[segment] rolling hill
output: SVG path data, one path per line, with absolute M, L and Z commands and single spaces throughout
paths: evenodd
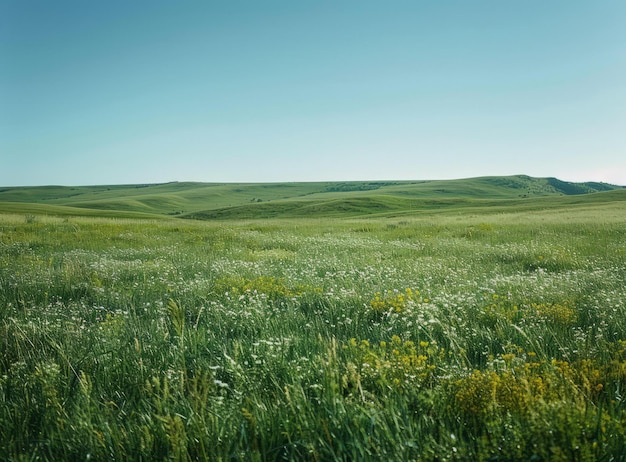
M 470 209 L 494 212 L 512 207 L 527 209 L 557 207 L 577 204 L 626 201 L 626 188 L 597 182 L 573 183 L 551 178 L 535 178 L 523 175 L 515 176 L 487 177 L 453 180 L 407 181 L 277 183 L 247 183 L 231 184 L 179 182 L 154 184 L 69 187 L 65 186 L 17 187 L 0 188 L 0 212 L 60 215 L 116 216 L 129 217 L 171 217 L 201 219 L 242 219 L 283 217 L 397 215 L 417 213 L 437 213 Z

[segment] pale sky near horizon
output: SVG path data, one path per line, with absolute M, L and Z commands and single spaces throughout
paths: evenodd
M 249 182 L 345 180 L 420 180 L 518 174 L 578 181 L 603 181 L 626 186 L 626 2 L 622 0 L 580 0 L 304 1 L 288 0 L 161 1 L 0 0 L 0 186 L 61 184 L 68 185 L 147 183 L 174 181 Z

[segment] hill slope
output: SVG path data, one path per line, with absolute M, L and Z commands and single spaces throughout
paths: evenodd
M 519 175 L 504 177 L 485 177 L 455 180 L 415 181 L 277 183 L 255 184 L 226 184 L 179 182 L 160 184 L 69 187 L 57 186 L 0 188 L 0 211 L 15 213 L 33 211 L 52 214 L 147 216 L 174 216 L 199 219 L 211 219 L 363 215 L 412 213 L 494 207 L 549 207 L 583 200 L 624 201 L 624 188 L 602 183 L 571 183 L 552 178 L 535 178 Z

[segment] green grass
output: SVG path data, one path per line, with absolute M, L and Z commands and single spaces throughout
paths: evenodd
M 264 204 L 249 204 L 191 213 L 182 215 L 183 218 L 206 220 L 225 219 L 286 218 L 301 218 L 313 216 L 322 217 L 386 217 L 411 216 L 418 214 L 435 215 L 443 214 L 447 215 L 453 213 L 464 215 L 470 213 L 490 214 L 505 213 L 514 210 L 535 211 L 568 209 L 573 206 L 582 207 L 612 207 L 618 211 L 623 210 L 626 199 L 626 189 L 607 192 L 572 196 L 556 196 L 540 197 L 532 199 L 489 199 L 466 197 L 432 199 L 433 198 L 412 198 L 375 194 L 346 198 L 272 201 Z
M 623 394 L 626 383 L 626 221 L 623 190 L 564 196 L 542 192 L 532 200 L 498 192 L 500 178 L 464 183 L 492 191 L 495 197 L 453 197 L 448 207 L 426 204 L 442 191 L 418 194 L 421 183 L 382 185 L 360 183 L 267 187 L 267 199 L 236 215 L 241 219 L 186 220 L 138 214 L 134 205 L 121 212 L 103 207 L 128 193 L 127 205 L 163 195 L 202 203 L 205 190 L 236 186 L 168 185 L 112 191 L 93 188 L 72 205 L 62 203 L 66 189 L 18 191 L 30 202 L 2 202 L 0 222 L 0 459 L 7 460 L 503 460 L 623 460 L 626 456 L 626 419 Z M 79 209 L 77 203 L 104 201 L 100 209 Z M 271 219 L 253 219 L 253 210 L 277 214 Z M 162 213 L 179 203 L 150 206 Z M 255 185 L 254 196 L 260 198 L 264 185 Z M 251 191 L 239 186 L 242 202 Z M 533 181 L 515 177 L 524 188 Z
M 612 188 L 601 184 L 576 184 L 520 176 L 433 182 L 371 182 L 252 185 L 215 185 L 180 183 L 140 186 L 12 188 L 1 191 L 0 300 L 2 354 L 0 366 L 1 455 L 5 459 L 155 458 L 228 460 L 331 459 L 487 459 L 588 460 L 625 457 L 621 393 L 626 362 L 624 322 L 624 190 L 585 194 Z M 211 223 L 165 219 L 163 214 L 206 219 Z
M 551 206 L 549 201 L 577 197 L 586 197 L 620 192 L 620 196 L 610 196 L 614 200 L 624 201 L 624 189 L 601 183 L 570 183 L 551 178 L 535 178 L 520 175 L 507 177 L 487 177 L 458 180 L 375 182 L 348 182 L 237 184 L 177 183 L 139 185 L 65 187 L 59 186 L 7 188 L 0 189 L 0 211 L 13 212 L 21 203 L 50 207 L 49 214 L 81 214 L 110 216 L 110 211 L 124 212 L 128 217 L 132 212 L 204 219 L 227 219 L 285 217 L 332 216 L 411 213 L 444 209 L 465 209 L 469 207 L 504 207 L 513 206 L 537 207 L 536 198 L 544 198 L 543 206 Z M 74 209 L 58 209 L 59 205 Z

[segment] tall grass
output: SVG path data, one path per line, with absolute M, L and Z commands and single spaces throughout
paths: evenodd
M 153 221 L 6 215 L 0 217 L 0 456 L 4 460 L 164 460 L 621 460 L 626 458 L 624 395 L 626 375 L 626 219 L 598 209 L 594 215 L 535 213 L 368 220 L 291 220 L 203 223 L 171 220 Z

